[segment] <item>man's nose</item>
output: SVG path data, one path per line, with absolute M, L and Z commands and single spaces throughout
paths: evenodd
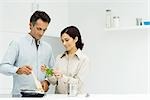
M 38 33 L 41 35 L 45 34 L 44 33 L 44 31 L 42 30 Z

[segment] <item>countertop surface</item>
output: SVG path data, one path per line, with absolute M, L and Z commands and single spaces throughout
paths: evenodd
M 55 98 L 55 100 L 58 99 L 60 99 L 65 98 L 63 99 L 71 98 L 75 98 L 73 99 L 77 98 L 75 99 L 79 98 L 77 99 L 82 98 L 87 98 L 91 96 L 89 94 L 85 94 L 74 96 L 70 96 L 66 94 L 45 94 L 45 96 L 43 97 L 31 97 L 34 98 L 38 99 L 38 98 L 46 100 L 45 99 Z M 12 95 L 10 94 L 0 94 L 0 98 L 3 98 L 16 99 L 14 100 L 22 98 L 27 99 L 29 99 L 29 97 L 12 97 Z
M 88 94 L 78 95 L 74 97 L 68 96 L 69 95 L 59 94 L 47 94 L 43 97 L 36 98 L 20 97 L 15 97 L 15 98 L 10 95 L 12 94 L 0 94 L 0 100 L 34 100 L 32 99 L 41 100 L 150 100 L 150 94 L 119 94 L 121 95 L 117 94 Z

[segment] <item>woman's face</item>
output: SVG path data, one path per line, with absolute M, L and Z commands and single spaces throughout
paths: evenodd
M 70 51 L 74 49 L 76 49 L 76 40 L 71 37 L 66 33 L 63 33 L 61 37 L 62 42 L 64 46 L 66 49 L 66 51 Z

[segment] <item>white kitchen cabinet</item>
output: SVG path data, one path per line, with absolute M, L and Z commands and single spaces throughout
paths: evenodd
M 62 29 L 65 28 L 68 24 L 68 12 L 67 3 L 58 3 L 55 2 L 51 3 L 40 3 L 39 8 L 39 9 L 47 12 L 51 18 L 51 21 L 49 25 L 48 29 L 45 34 L 50 36 L 54 36 L 58 37 L 59 36 Z
M 20 33 L 24 33 L 28 32 L 29 28 L 29 19 L 32 13 L 32 4 L 34 3 L 30 2 L 7 2 L 9 1 L 4 2 L 0 1 L 0 23 L 1 21 L 0 28 L 0 32 L 7 32 Z
M 57 0 L 50 0 L 52 1 L 46 0 L 38 0 L 24 1 L 26 0 L 18 1 L 11 1 L 5 0 L 7 1 L 0 1 L 0 23 L 1 21 L 0 28 L 0 32 L 6 32 L 25 33 L 29 32 L 29 23 L 30 17 L 35 10 L 42 10 L 49 14 L 49 15 L 51 18 L 52 19 L 49 25 L 48 29 L 45 34 L 51 36 L 59 36 L 60 32 L 63 28 L 67 26 L 68 22 L 68 10 L 67 6 L 68 4 L 66 1 L 68 0 L 61 0 L 63 1 Z
M 42 10 L 49 14 L 50 18 L 51 16 L 51 21 L 49 25 L 48 29 L 45 34 L 49 36 L 54 36 L 59 37 L 61 30 L 67 26 L 68 24 L 68 19 L 69 21 L 68 14 L 68 3 L 67 1 L 69 0 L 36 0 L 35 3 L 36 5 L 37 3 L 37 9 Z

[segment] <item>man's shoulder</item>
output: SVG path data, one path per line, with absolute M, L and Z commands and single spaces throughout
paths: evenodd
M 51 47 L 51 45 L 50 44 L 43 40 L 40 41 L 41 44 L 46 46 Z
M 25 41 L 29 41 L 28 40 L 25 34 L 20 34 L 22 35 L 19 35 L 15 38 L 10 41 L 10 44 L 12 44 L 12 43 L 16 45 L 23 45 Z
M 17 37 L 12 40 L 13 41 L 14 41 L 18 42 L 24 40 L 22 39 L 26 39 L 26 35 L 24 34 L 20 35 L 17 36 Z
M 10 39 L 9 46 L 15 46 L 15 47 L 19 46 L 23 38 L 23 36 L 17 36 L 17 37 L 11 40 Z
M 40 44 L 44 46 L 43 47 L 48 49 L 51 50 L 52 50 L 52 48 L 51 44 L 46 42 L 47 41 L 42 40 L 41 39 Z

